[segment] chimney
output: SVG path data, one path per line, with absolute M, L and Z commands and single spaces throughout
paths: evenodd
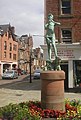
M 12 33 L 15 33 L 15 27 L 13 26 L 11 27 Z

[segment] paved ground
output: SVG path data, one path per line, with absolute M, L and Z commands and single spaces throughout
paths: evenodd
M 32 80 L 32 83 L 29 82 L 29 79 L 28 81 L 25 75 L 21 76 L 20 75 L 20 80 L 14 79 L 16 80 L 0 80 L 0 107 L 4 106 L 10 103 L 17 103 L 25 101 L 34 100 L 41 100 L 41 81 L 39 80 Z M 81 101 L 81 93 L 65 93 L 65 98 L 74 99 L 80 99 Z

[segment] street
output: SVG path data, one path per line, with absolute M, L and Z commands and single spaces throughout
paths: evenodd
M 23 75 L 21 77 L 20 75 L 18 79 L 10 80 L 0 80 L 0 107 L 4 106 L 10 103 L 16 103 L 32 100 L 40 100 L 41 98 L 40 85 L 39 87 L 40 81 L 41 80 L 32 80 L 32 83 L 30 83 L 29 76 Z
M 41 80 L 39 79 L 35 80 L 37 79 L 32 79 L 32 83 L 30 83 L 29 77 L 25 75 L 21 75 L 23 76 L 19 76 L 19 79 L 9 80 L 0 80 L 0 107 L 7 105 L 10 103 L 18 103 L 27 101 L 32 100 L 37 100 L 35 101 L 39 100 L 40 102 L 41 98 Z M 72 100 L 73 99 L 80 99 L 81 101 L 81 94 L 79 93 L 65 93 L 65 98 L 68 98 Z

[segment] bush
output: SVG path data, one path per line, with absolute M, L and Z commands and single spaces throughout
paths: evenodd
M 67 99 L 65 101 L 65 112 L 61 111 L 57 111 L 48 109 L 45 109 L 41 108 L 41 102 L 37 101 L 21 102 L 23 103 L 15 104 L 10 104 L 0 108 L 0 116 L 1 120 L 42 120 L 44 118 L 56 118 L 56 120 L 81 120 L 81 104 L 80 100 L 73 100 L 71 101 Z

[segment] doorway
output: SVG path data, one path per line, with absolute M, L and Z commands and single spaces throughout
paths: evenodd
M 68 64 L 63 64 L 62 63 L 61 68 L 65 73 L 65 77 L 64 84 L 64 88 L 65 92 L 68 91 Z

